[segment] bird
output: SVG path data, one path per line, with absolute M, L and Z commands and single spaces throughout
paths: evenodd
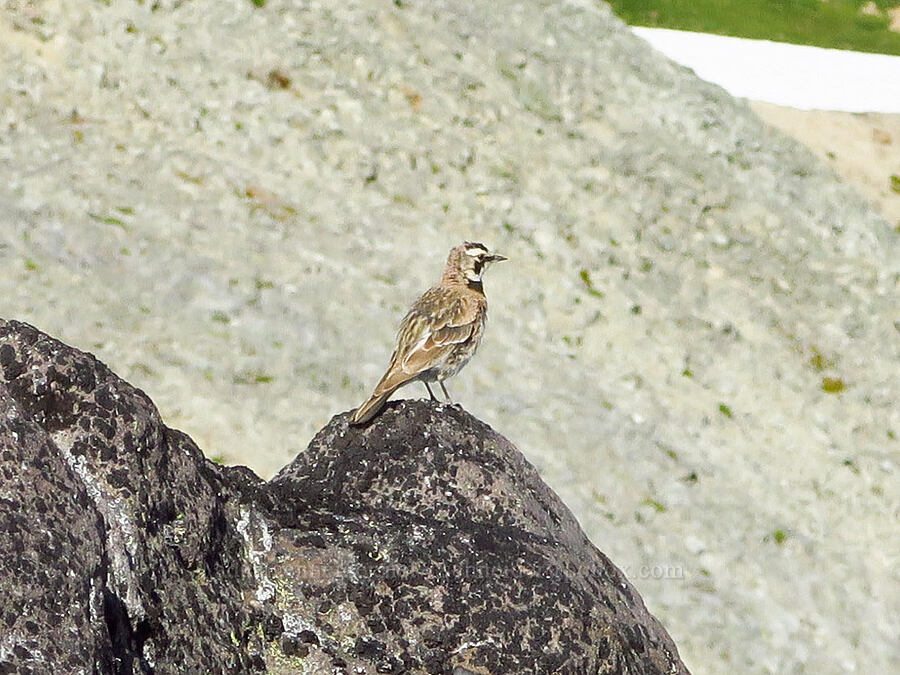
M 440 281 L 420 296 L 412 306 L 402 321 L 397 334 L 397 343 L 388 368 L 371 395 L 351 416 L 350 424 L 363 425 L 377 415 L 387 400 L 399 387 L 416 380 L 424 382 L 431 400 L 437 401 L 429 383 L 437 381 L 449 403 L 453 403 L 443 381 L 456 374 L 471 358 L 478 348 L 485 328 L 487 305 L 482 279 L 485 269 L 495 262 L 507 260 L 504 256 L 491 252 L 484 244 L 467 241 L 451 249 Z

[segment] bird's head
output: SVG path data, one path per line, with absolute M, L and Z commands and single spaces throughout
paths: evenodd
M 491 252 L 485 245 L 475 242 L 464 242 L 450 251 L 447 262 L 445 276 L 449 275 L 460 281 L 480 285 L 484 271 L 489 265 L 495 262 L 506 260 L 504 256 Z

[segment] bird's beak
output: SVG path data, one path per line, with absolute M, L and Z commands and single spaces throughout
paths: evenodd
M 489 263 L 490 262 L 504 261 L 508 259 L 504 256 L 497 254 L 491 254 L 488 259 Z

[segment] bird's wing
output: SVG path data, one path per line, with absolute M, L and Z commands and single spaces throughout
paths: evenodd
M 410 330 L 400 343 L 406 346 L 405 354 L 399 355 L 398 364 L 409 376 L 414 376 L 430 368 L 441 360 L 445 352 L 452 349 L 454 345 L 464 342 L 471 337 L 478 315 L 478 305 L 468 298 L 449 293 L 444 289 L 431 289 L 416 305 L 410 316 Z
M 426 352 L 434 349 L 464 342 L 470 338 L 473 330 L 474 324 L 472 321 L 461 325 L 448 325 L 432 331 L 422 345 L 422 350 Z
M 448 293 L 446 289 L 434 287 L 424 294 L 405 317 L 398 333 L 398 345 L 392 357 L 389 369 L 375 391 L 392 389 L 412 379 L 440 362 L 446 352 L 456 344 L 464 342 L 470 338 L 477 322 L 479 305 L 471 299 Z

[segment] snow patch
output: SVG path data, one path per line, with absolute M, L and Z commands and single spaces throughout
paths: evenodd
M 633 32 L 672 60 L 691 69 L 701 78 L 722 87 L 733 96 L 795 108 L 857 112 L 900 113 L 900 56 L 866 53 L 666 29 L 632 27 Z

